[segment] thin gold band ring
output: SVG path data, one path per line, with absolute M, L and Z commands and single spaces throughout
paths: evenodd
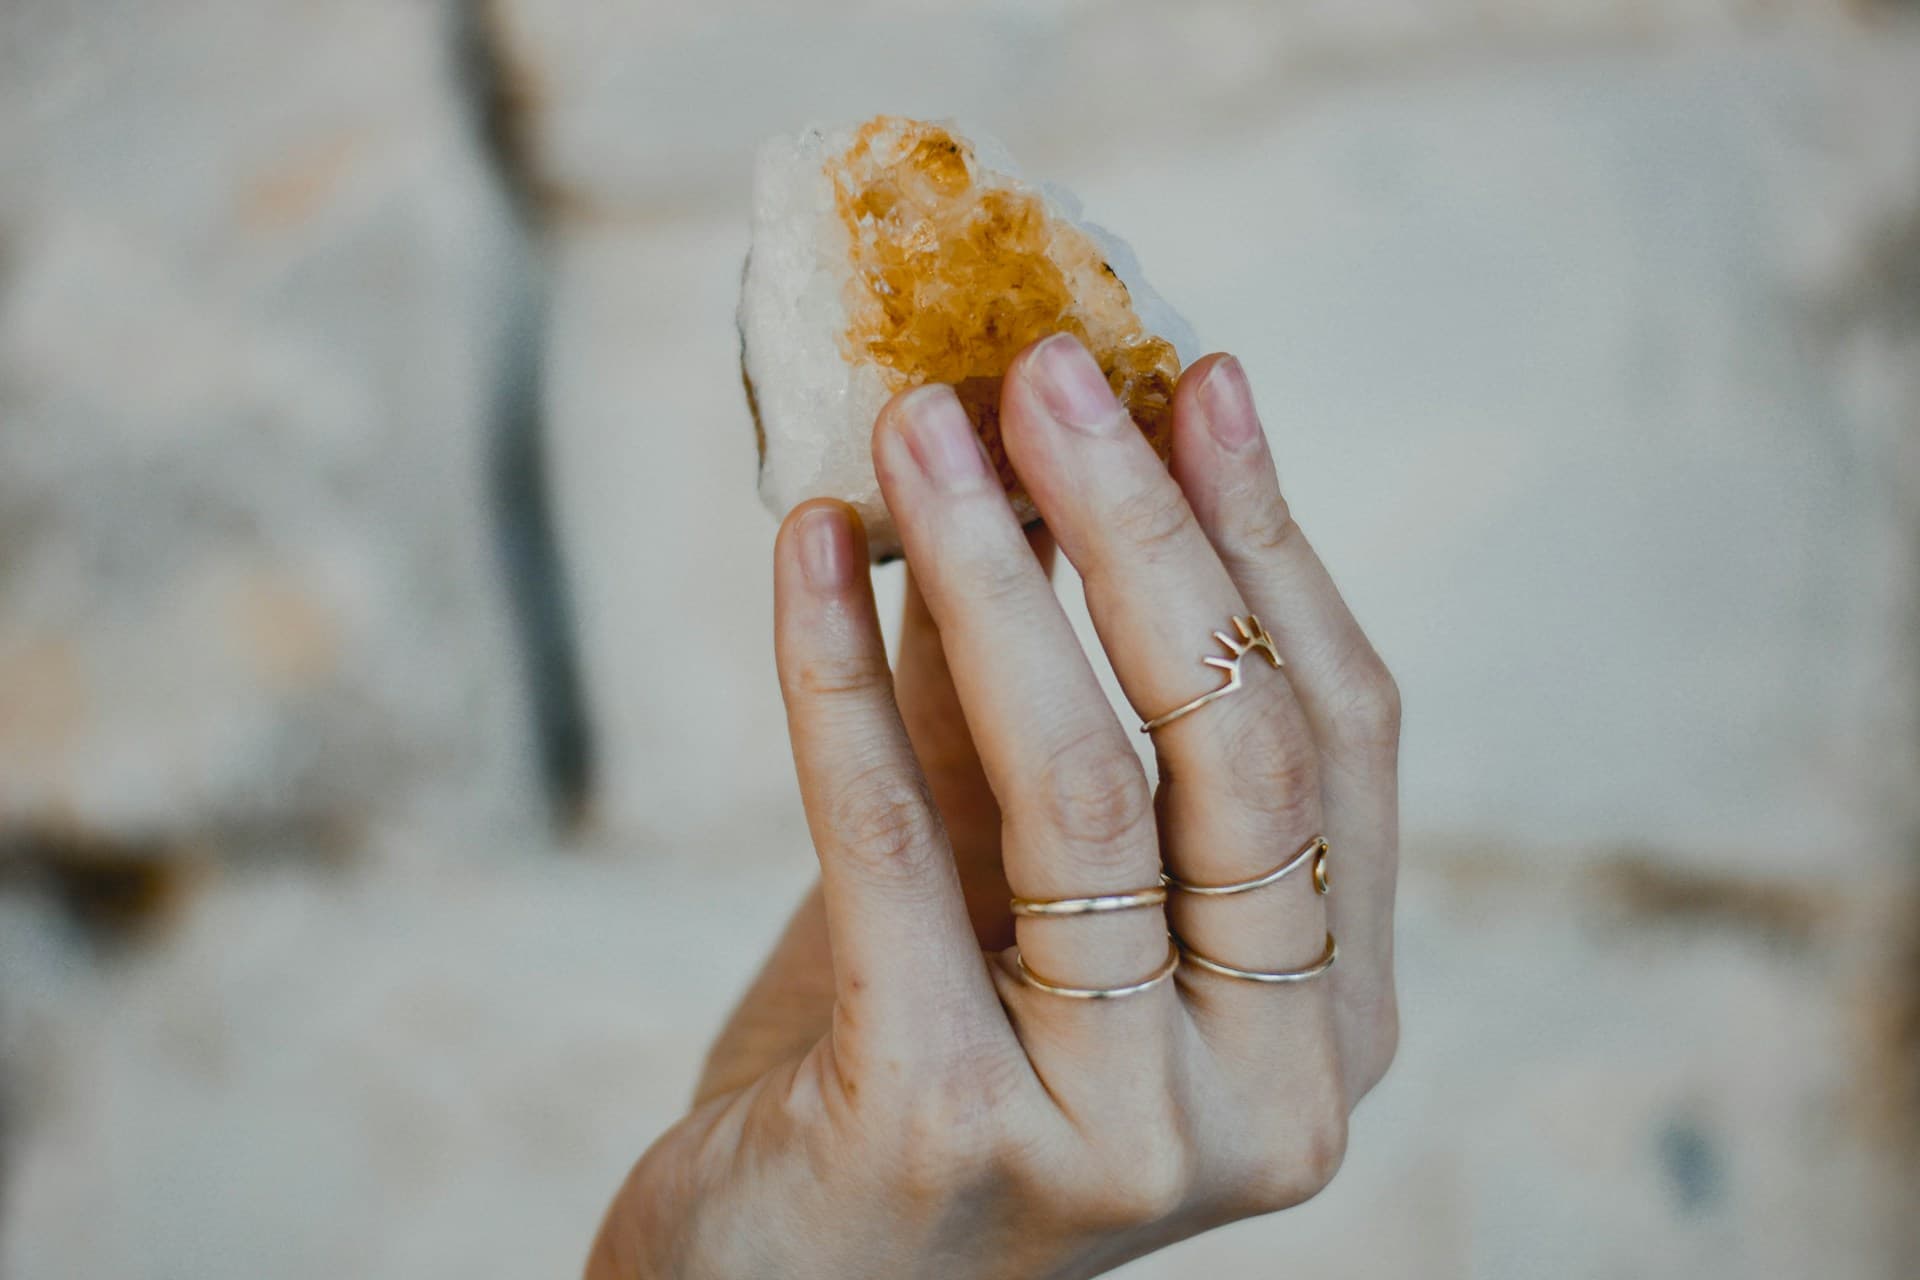
M 1140 732 L 1149 734 L 1242 688 L 1243 682 L 1242 662 L 1248 653 L 1258 651 L 1274 669 L 1280 669 L 1285 665 L 1271 636 L 1256 615 L 1232 616 L 1232 624 L 1238 635 L 1237 639 L 1217 630 L 1212 636 L 1226 651 L 1229 657 L 1211 656 L 1202 659 L 1203 664 L 1228 672 L 1228 679 L 1221 686 L 1163 714 L 1146 720 L 1139 727 Z
M 1118 893 L 1059 899 L 1042 899 L 1012 898 L 1010 904 L 1011 913 L 1017 917 L 1067 917 L 1156 906 L 1165 902 L 1168 890 L 1164 883 L 1141 889 Z
M 1226 896 L 1256 890 L 1278 882 L 1311 858 L 1313 862 L 1313 879 L 1316 892 L 1323 896 L 1330 891 L 1330 879 L 1326 867 L 1326 859 L 1330 846 L 1324 835 L 1316 835 L 1280 866 L 1269 872 L 1248 880 L 1224 885 L 1200 885 L 1187 882 L 1163 872 L 1162 881 L 1168 888 L 1194 896 Z
M 1101 1000 L 1112 999 L 1143 992 L 1161 983 L 1171 976 L 1180 963 L 1182 955 L 1180 946 L 1170 936 L 1167 959 L 1153 974 L 1138 982 L 1122 986 L 1106 988 L 1084 988 L 1059 985 L 1039 978 L 1026 966 L 1023 956 L 1016 950 L 1015 963 L 1021 980 L 1027 985 L 1050 995 L 1083 1000 Z
M 1297 970 L 1269 971 L 1243 969 L 1213 960 L 1197 952 L 1182 940 L 1175 938 L 1175 944 L 1186 961 L 1198 968 L 1221 976 L 1266 984 L 1288 984 L 1306 981 L 1323 973 L 1330 968 L 1337 956 L 1337 945 L 1330 931 L 1326 938 L 1325 948 L 1320 958 L 1309 966 Z

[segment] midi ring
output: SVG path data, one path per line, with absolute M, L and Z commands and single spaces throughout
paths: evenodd
M 1330 844 L 1323 835 L 1316 835 L 1280 866 L 1269 872 L 1248 880 L 1224 885 L 1200 885 L 1183 881 L 1169 874 L 1162 874 L 1164 885 L 1174 890 L 1196 896 L 1227 896 L 1262 888 L 1279 881 L 1311 858 L 1313 865 L 1312 877 L 1316 892 L 1323 896 L 1330 891 L 1330 882 L 1326 862 Z
M 1150 733 L 1238 690 L 1243 686 L 1242 661 L 1249 652 L 1259 650 L 1272 668 L 1279 669 L 1285 665 L 1270 634 L 1255 615 L 1232 616 L 1232 623 L 1239 636 L 1237 640 L 1218 630 L 1212 635 L 1231 657 L 1210 656 L 1202 659 L 1204 664 L 1226 671 L 1229 676 L 1223 685 L 1159 716 L 1144 721 L 1139 727 L 1141 733 Z
M 1317 961 L 1301 969 L 1278 971 L 1248 970 L 1225 964 L 1202 955 L 1182 940 L 1175 938 L 1175 944 L 1186 961 L 1201 969 L 1221 976 L 1266 984 L 1288 984 L 1306 981 L 1323 973 L 1331 967 L 1337 955 L 1337 945 L 1330 931 L 1326 937 L 1325 949 Z
M 1011 913 L 1017 917 L 1067 917 L 1156 906 L 1164 903 L 1167 897 L 1167 885 L 1157 884 L 1146 888 L 1119 893 L 1060 899 L 1033 899 L 1014 897 L 1010 902 Z
M 1138 982 L 1122 986 L 1106 988 L 1083 988 L 1060 985 L 1037 977 L 1027 966 L 1022 955 L 1016 949 L 1015 962 L 1020 979 L 1027 985 L 1047 994 L 1081 1000 L 1103 1000 L 1117 998 L 1145 991 L 1161 983 L 1171 976 L 1181 961 L 1181 948 L 1170 935 L 1167 959 L 1153 974 Z

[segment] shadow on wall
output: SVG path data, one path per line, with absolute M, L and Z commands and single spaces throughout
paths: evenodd
M 504 347 L 497 390 L 491 491 L 499 523 L 499 542 L 527 672 L 541 772 L 557 820 L 564 829 L 576 829 L 587 817 L 593 783 L 592 724 L 583 689 L 573 615 L 557 534 L 542 419 L 545 281 L 541 252 L 541 206 L 517 121 L 522 110 L 482 4 L 459 6 L 454 55 L 461 83 L 471 103 L 481 145 L 507 193 L 530 251 Z

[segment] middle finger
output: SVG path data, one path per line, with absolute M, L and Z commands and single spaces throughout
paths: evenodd
M 1156 884 L 1160 867 L 1147 780 L 1116 721 L 955 395 L 945 386 L 929 385 L 898 397 L 882 414 L 873 439 L 876 469 L 921 590 L 940 631 L 944 652 L 986 775 L 1003 812 L 1005 872 L 1013 894 L 1036 900 L 1122 894 Z M 1168 956 L 1164 912 L 1154 907 L 1062 918 L 1023 917 L 1015 925 L 1021 955 L 1036 976 L 1059 986 L 1082 989 L 1125 987 L 1156 971 Z M 1165 991 L 1128 998 L 1129 1006 L 1165 1006 Z M 1102 1010 L 1099 1026 L 1129 1015 Z

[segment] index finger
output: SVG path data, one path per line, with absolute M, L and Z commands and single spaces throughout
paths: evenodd
M 775 599 L 777 660 L 802 798 L 820 863 L 839 1005 L 861 1016 L 836 1019 L 836 1029 L 886 1027 L 895 1052 L 977 1034 L 1003 1017 L 965 911 L 950 847 L 895 703 L 857 518 L 843 503 L 815 502 L 799 506 L 783 524 L 776 547 Z

